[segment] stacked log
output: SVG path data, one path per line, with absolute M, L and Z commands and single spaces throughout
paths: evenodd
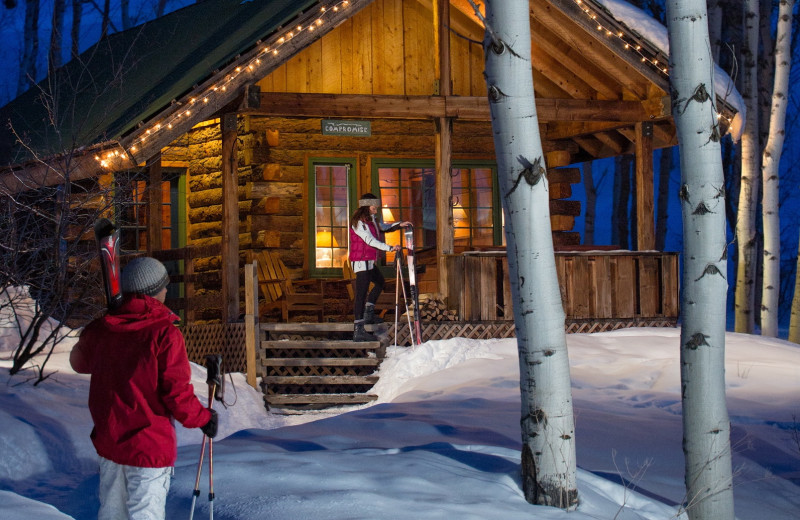
M 437 295 L 421 294 L 419 298 L 420 304 L 420 321 L 458 321 L 458 310 L 448 309 L 446 303 Z

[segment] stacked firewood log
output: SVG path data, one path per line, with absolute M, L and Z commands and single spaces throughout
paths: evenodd
M 419 296 L 420 306 L 420 319 L 423 321 L 458 321 L 458 311 L 448 309 L 446 303 L 438 295 L 422 294 Z

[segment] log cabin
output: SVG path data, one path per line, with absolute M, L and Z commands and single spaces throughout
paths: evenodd
M 130 197 L 111 217 L 121 226 L 125 252 L 194 251 L 195 257 L 181 268 L 198 275 L 184 293 L 189 320 L 235 322 L 242 313 L 241 267 L 260 251 L 275 253 L 299 278 L 341 280 L 348 244 L 348 219 L 361 192 L 380 193 L 385 220 L 412 220 L 424 270 L 419 275 L 419 292 L 437 296 L 465 323 L 512 319 L 503 251 L 502 215 L 483 67 L 483 27 L 468 0 L 207 0 L 105 38 L 0 110 L 0 196 L 11 197 L 32 187 L 98 179 Z M 530 0 L 533 70 L 537 111 L 548 173 L 553 237 L 570 331 L 601 330 L 620 326 L 674 324 L 678 315 L 678 254 L 654 251 L 653 150 L 677 145 L 669 98 L 668 55 L 641 32 L 619 20 L 597 0 Z M 635 156 L 636 245 L 632 251 L 606 251 L 581 242 L 574 223 L 582 204 L 572 198 L 572 185 L 582 180 L 576 163 L 625 154 Z M 723 132 L 741 125 L 736 103 L 717 95 Z

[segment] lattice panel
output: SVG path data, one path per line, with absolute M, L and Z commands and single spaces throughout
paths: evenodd
M 674 318 L 657 317 L 653 318 L 638 318 L 607 320 L 580 320 L 570 321 L 567 323 L 566 332 L 570 334 L 575 333 L 591 333 L 611 331 L 624 328 L 643 327 L 675 327 L 678 321 Z
M 262 390 L 268 399 L 270 395 L 318 394 L 338 394 L 365 393 L 370 391 L 373 385 L 360 385 L 356 384 L 346 385 L 286 385 L 274 384 L 266 385 L 262 383 Z
M 187 354 L 190 360 L 201 365 L 205 365 L 205 356 L 209 354 L 221 354 L 223 358 L 223 368 L 225 372 L 246 372 L 245 323 L 213 323 L 211 324 L 199 324 L 183 326 L 182 331 L 185 339 Z
M 374 366 L 270 366 L 266 367 L 262 367 L 262 375 L 271 376 L 368 376 L 373 374 L 376 370 Z
M 363 348 L 343 349 L 305 348 L 293 348 L 289 349 L 273 348 L 262 348 L 262 355 L 266 358 L 344 358 L 348 359 L 353 358 L 368 357 L 373 357 L 372 353 L 376 349 L 368 349 L 372 351 L 367 355 L 367 349 Z
M 459 337 L 474 339 L 515 338 L 515 327 L 513 321 L 496 321 L 494 322 L 422 322 L 422 333 L 424 341 L 435 340 L 441 340 Z M 623 328 L 638 327 L 676 327 L 677 320 L 673 318 L 662 317 L 644 318 L 639 318 L 604 320 L 569 320 L 566 325 L 566 332 L 570 334 L 575 333 L 589 333 L 610 331 Z M 411 346 L 411 337 L 407 323 L 398 325 L 397 338 L 397 345 Z M 388 330 L 390 345 L 394 345 L 395 329 L 393 323 Z

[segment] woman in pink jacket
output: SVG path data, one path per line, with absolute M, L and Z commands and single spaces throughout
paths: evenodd
M 191 372 L 182 335 L 174 324 L 179 319 L 163 304 L 169 279 L 166 268 L 156 259 L 144 257 L 132 260 L 122 272 L 123 302 L 121 306 L 86 326 L 70 355 L 70 362 L 75 372 L 90 374 L 89 407 L 94 423 L 91 438 L 100 458 L 99 519 L 149 519 L 164 518 L 169 479 L 177 456 L 176 435 L 173 418 L 189 429 L 200 427 L 208 437 L 216 436 L 217 414 L 204 407 L 196 397 L 191 382 Z
M 356 277 L 355 281 L 354 314 L 354 332 L 353 341 L 359 342 L 368 341 L 377 341 L 376 337 L 365 330 L 364 325 L 381 323 L 382 319 L 375 315 L 374 305 L 383 290 L 385 280 L 376 263 L 379 250 L 400 252 L 400 245 L 391 246 L 382 241 L 383 233 L 409 226 L 411 222 L 402 222 L 391 224 L 384 224 L 380 218 L 376 216 L 381 205 L 379 199 L 371 193 L 365 193 L 359 201 L 359 207 L 352 216 L 350 223 L 350 243 L 349 259 Z M 367 292 L 371 281 L 374 285 L 372 291 Z

